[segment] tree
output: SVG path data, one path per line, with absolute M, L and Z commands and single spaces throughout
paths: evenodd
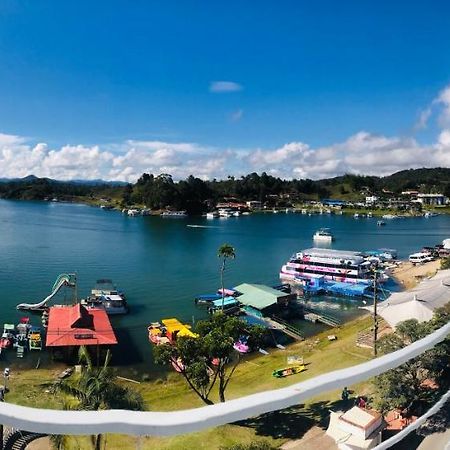
M 111 354 L 108 349 L 103 366 L 99 367 L 94 367 L 90 356 L 86 347 L 82 346 L 79 351 L 79 362 L 86 364 L 81 374 L 74 383 L 71 379 L 61 381 L 56 387 L 61 391 L 75 398 L 77 401 L 76 409 L 94 411 L 104 409 L 118 409 L 141 410 L 144 408 L 144 403 L 140 394 L 130 389 L 117 384 L 116 380 L 109 366 Z M 102 442 L 102 434 L 92 436 L 93 446 L 95 450 L 100 450 Z
M 424 406 L 434 399 L 437 392 L 430 381 L 439 386 L 446 379 L 445 371 L 448 366 L 448 349 L 439 344 L 434 348 L 407 362 L 376 377 L 375 382 L 379 398 L 378 407 L 384 412 L 394 408 L 399 408 L 409 414 L 420 414 Z M 384 353 L 389 353 L 400 349 L 424 337 L 436 328 L 437 324 L 436 320 L 421 323 L 412 318 L 397 325 L 395 333 L 386 336 L 379 340 L 379 348 Z
M 197 337 L 179 337 L 173 345 L 161 345 L 154 348 L 155 361 L 159 364 L 172 364 L 176 367 L 194 393 L 207 405 L 214 404 L 210 397 L 216 385 L 219 401 L 225 402 L 225 392 L 236 369 L 241 360 L 240 355 L 233 347 L 234 343 L 242 336 L 246 336 L 248 345 L 252 349 L 258 348 L 264 336 L 265 329 L 259 326 L 247 326 L 240 318 L 227 316 L 220 312 L 213 315 L 211 319 L 198 322 L 196 329 Z
M 218 250 L 218 257 L 222 259 L 222 262 L 220 272 L 221 283 L 222 293 L 222 311 L 224 308 L 224 300 L 225 296 L 224 287 L 224 273 L 227 259 L 234 259 L 236 255 L 235 250 L 231 245 L 225 243 L 220 246 Z

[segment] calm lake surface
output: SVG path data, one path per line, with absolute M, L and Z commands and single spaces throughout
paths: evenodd
M 21 302 L 38 302 L 48 295 L 57 276 L 65 272 L 76 272 L 78 277 L 78 297 L 86 296 L 98 278 L 110 278 L 126 293 L 131 310 L 130 315 L 111 318 L 121 343 L 120 357 L 115 356 L 115 363 L 126 362 L 142 368 L 151 366 L 151 349 L 148 343 L 146 328 L 149 322 L 169 317 L 175 317 L 190 322 L 205 317 L 204 311 L 194 306 L 194 295 L 216 291 L 219 285 L 219 262 L 216 249 L 223 243 L 229 243 L 236 248 L 237 258 L 229 263 L 226 273 L 226 286 L 233 286 L 243 282 L 263 283 L 271 285 L 279 283 L 278 275 L 281 265 L 296 251 L 313 246 L 312 235 L 319 227 L 330 227 L 336 239 L 331 248 L 350 250 L 366 250 L 384 247 L 397 249 L 401 259 L 425 245 L 435 245 L 450 236 L 450 217 L 416 218 L 391 220 L 385 227 L 376 227 L 376 219 L 355 219 L 351 216 L 284 214 L 256 214 L 235 218 L 208 220 L 200 217 L 181 219 L 153 217 L 128 217 L 116 211 L 107 211 L 83 205 L 45 202 L 19 202 L 2 200 L 0 204 L 0 275 L 1 297 L 0 324 L 10 321 L 16 323 L 23 314 L 16 311 L 15 306 Z M 327 298 L 316 299 L 317 305 L 345 320 L 358 314 L 358 301 Z M 58 302 L 71 299 L 72 292 L 68 289 L 59 295 Z M 308 333 L 319 329 L 302 321 L 300 325 Z M 40 326 L 40 316 L 32 315 L 32 322 Z M 191 228 L 186 225 L 201 225 L 206 227 Z M 7 358 L 16 359 L 12 352 Z

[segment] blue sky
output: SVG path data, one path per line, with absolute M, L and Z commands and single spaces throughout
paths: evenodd
M 2 0 L 0 4 L 0 131 L 11 146 L 12 135 L 16 145 L 33 149 L 39 143 L 45 143 L 44 154 L 70 146 L 82 152 L 87 148 L 124 156 L 131 149 L 129 142 L 165 143 L 170 155 L 174 144 L 191 143 L 198 152 L 214 156 L 231 152 L 224 163 L 229 173 L 268 168 L 248 163 L 259 150 L 275 152 L 292 143 L 305 144 L 312 150 L 339 145 L 363 132 L 403 142 L 413 139 L 415 148 L 436 144 L 444 127 L 431 120 L 419 130 L 415 126 L 419 116 L 450 84 L 450 3 L 443 1 L 348 1 L 344 2 L 260 1 L 256 2 L 144 1 L 26 1 Z M 139 170 L 171 168 L 166 153 L 163 166 L 151 163 L 132 168 L 134 177 Z M 229 82 L 227 92 L 212 92 L 211 85 L 219 81 Z M 138 148 L 147 157 L 162 149 L 154 144 Z M 345 165 L 330 170 L 329 174 L 360 169 Z M 280 167 L 273 173 L 282 176 L 296 176 Z M 12 175 L 11 168 L 0 157 L 0 167 Z M 120 172 L 104 174 L 99 168 L 101 176 L 125 176 Z M 316 176 L 299 170 L 298 176 Z M 223 174 L 212 171 L 203 177 Z M 61 177 L 76 176 L 61 171 Z

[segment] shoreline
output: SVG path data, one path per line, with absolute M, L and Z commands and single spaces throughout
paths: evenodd
M 270 350 L 267 356 L 255 354 L 245 358 L 238 367 L 227 391 L 226 399 L 231 399 L 271 389 L 283 388 L 299 381 L 309 379 L 332 370 L 351 366 L 373 358 L 371 349 L 356 347 L 356 339 L 359 333 L 369 329 L 372 322 L 370 314 L 366 313 L 335 328 L 328 328 L 300 342 L 292 342 L 283 350 L 275 348 Z M 169 438 L 145 437 L 142 448 L 159 448 L 163 450 L 179 450 L 185 448 L 205 448 L 203 443 L 208 442 L 208 448 L 217 449 L 221 448 L 224 439 L 231 443 L 247 443 L 261 441 L 278 448 L 288 441 L 293 440 L 291 436 L 267 434 L 259 435 L 255 427 L 229 424 L 201 432 Z M 139 384 L 133 384 L 133 388 L 143 395 L 147 410 L 158 411 L 172 411 L 201 406 L 202 402 L 189 389 L 182 378 L 170 369 L 149 379 L 142 378 Z M 8 394 L 6 401 L 19 404 L 52 408 L 62 408 L 64 398 L 54 395 L 41 387 L 50 385 L 60 370 L 53 367 L 12 372 L 10 383 L 11 390 Z M 434 261 L 420 266 L 413 266 L 406 261 L 393 271 L 392 277 L 404 287 L 416 284 L 416 276 L 425 276 L 436 271 L 439 261 Z M 334 391 L 316 398 L 311 398 L 303 405 L 299 405 L 292 414 L 311 418 L 312 422 L 305 423 L 298 431 L 298 439 L 305 435 L 307 429 L 319 423 L 313 412 L 316 404 L 333 402 L 340 399 L 340 392 Z M 275 380 L 271 374 L 273 370 L 284 366 L 288 356 L 302 355 L 308 364 L 307 371 L 294 376 Z M 108 436 L 124 450 L 133 449 L 135 443 L 132 437 L 120 435 Z M 371 395 L 373 389 L 369 380 L 350 387 L 356 394 Z M 81 449 L 89 449 L 89 437 L 80 437 L 69 438 L 70 443 Z M 326 338 L 330 334 L 337 335 L 337 340 L 331 342 Z M 118 375 L 117 368 L 113 366 L 114 374 Z M 121 381 L 124 385 L 129 386 L 126 381 Z M 213 395 L 212 400 L 216 402 L 217 398 Z
M 434 276 L 440 267 L 440 259 L 436 259 L 436 260 L 419 265 L 414 265 L 408 261 L 402 261 L 401 264 L 393 269 L 391 276 L 405 291 L 413 288 L 424 278 Z

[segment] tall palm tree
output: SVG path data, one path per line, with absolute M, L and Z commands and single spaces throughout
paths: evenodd
M 236 257 L 236 253 L 234 247 L 226 243 L 220 246 L 218 250 L 218 257 L 222 259 L 222 263 L 220 271 L 221 280 L 222 296 L 222 311 L 224 308 L 224 300 L 225 296 L 224 287 L 224 273 L 227 259 L 233 259 Z
M 117 409 L 142 410 L 144 406 L 143 399 L 139 393 L 118 384 L 109 366 L 111 354 L 108 349 L 103 366 L 95 368 L 86 347 L 82 346 L 79 351 L 79 362 L 86 364 L 81 374 L 78 379 L 74 382 L 69 379 L 61 382 L 58 387 L 61 391 L 74 397 L 78 402 L 76 409 L 86 410 Z M 99 434 L 92 437 L 93 446 L 95 450 L 101 450 L 103 435 Z

